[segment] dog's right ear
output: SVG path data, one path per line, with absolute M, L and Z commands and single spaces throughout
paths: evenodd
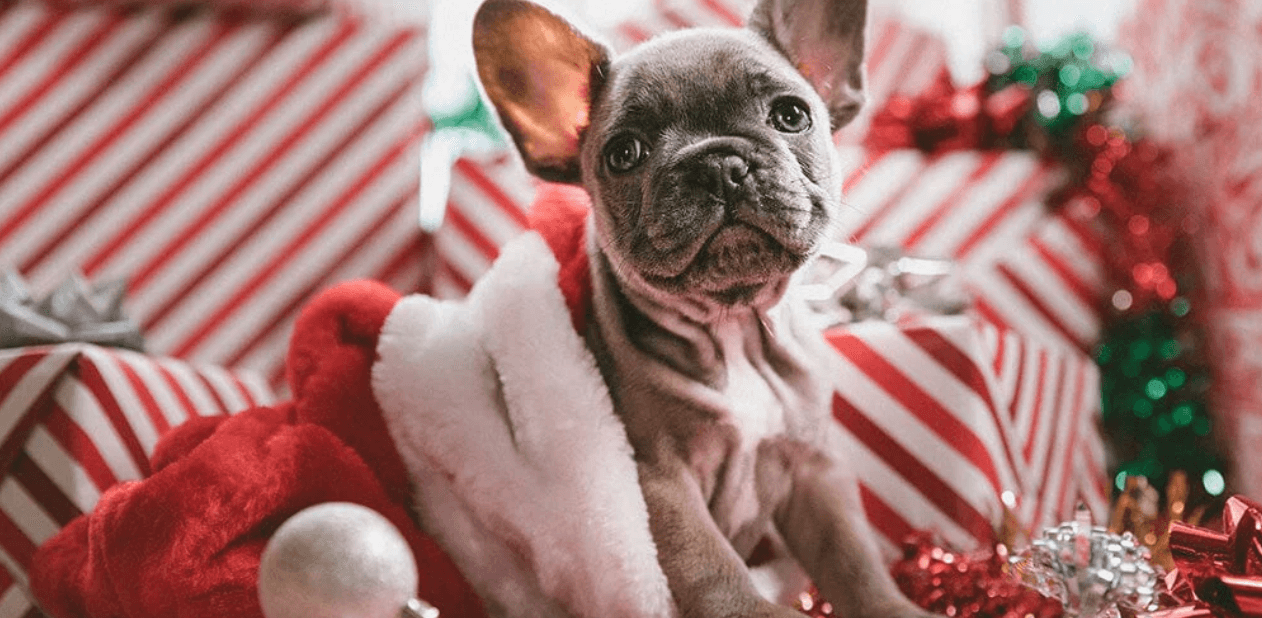
M 546 181 L 574 183 L 580 182 L 579 157 L 579 139 L 589 124 L 590 104 L 608 69 L 608 53 L 604 47 L 581 34 L 566 21 L 541 6 L 522 0 L 489 0 L 480 7 L 474 20 L 473 46 L 480 79 L 504 126 L 512 136 L 529 170 Z
M 749 27 L 781 51 L 811 83 L 829 108 L 833 131 L 838 130 L 856 115 L 864 102 L 864 34 L 868 0 L 759 0 L 749 19 Z

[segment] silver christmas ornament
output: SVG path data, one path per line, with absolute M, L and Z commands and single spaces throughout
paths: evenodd
M 258 588 L 259 598 L 265 618 L 438 618 L 435 608 L 415 598 L 418 572 L 414 557 L 405 539 L 387 519 L 375 511 L 356 504 L 335 502 L 317 505 L 299 512 L 283 524 L 268 543 L 260 561 Z

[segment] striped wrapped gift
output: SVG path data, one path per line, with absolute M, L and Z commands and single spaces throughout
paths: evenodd
M 301 21 L 150 5 L 120 9 L 100 5 L 68 11 L 34 0 L 0 3 L 0 158 L 0 266 L 17 268 L 38 293 L 77 269 L 94 279 L 130 278 L 130 314 L 141 324 L 153 352 L 201 363 L 255 369 L 280 383 L 289 328 L 299 309 L 314 292 L 340 280 L 369 276 L 410 292 L 421 284 L 425 240 L 415 222 L 419 143 L 425 125 L 418 95 L 426 57 L 423 30 L 332 12 Z
M 331 0 L 215 0 L 216 6 L 253 13 L 298 18 L 312 15 L 320 11 L 330 8 Z M 79 8 L 107 3 L 122 6 L 128 4 L 128 0 L 45 0 L 51 5 L 69 8 Z M 151 3 L 173 6 L 190 6 L 189 0 L 146 0 Z
M 1043 200 L 1060 179 L 1061 169 L 1023 151 L 959 151 L 929 156 L 915 150 L 870 152 L 857 148 L 842 149 L 853 171 L 845 181 L 841 239 L 866 246 L 897 246 L 912 255 L 954 259 L 979 312 L 990 321 L 1048 344 L 1090 349 L 1097 340 L 1102 327 L 1101 302 L 1107 287 L 1102 243 L 1097 235 L 1079 222 L 1048 211 Z
M 149 458 L 160 435 L 192 417 L 224 415 L 273 401 L 274 395 L 261 375 L 208 366 L 199 367 L 171 359 L 148 356 L 134 352 L 73 343 L 0 351 L 0 515 L 0 558 L 12 587 L 24 590 L 28 565 L 34 549 L 72 519 L 93 508 L 105 490 L 120 482 L 138 479 L 149 473 Z M 20 598 L 0 596 L 0 618 L 24 615 Z
M 850 440 L 848 453 L 860 479 L 863 504 L 887 552 L 893 555 L 907 535 L 917 530 L 933 530 L 952 546 L 972 549 L 994 542 L 999 526 L 1014 523 L 1026 532 L 1067 519 L 1080 501 L 1088 505 L 1100 521 L 1106 515 L 1108 496 L 1103 445 L 1095 427 L 1099 413 L 1098 368 L 1081 352 L 1046 345 L 970 316 L 938 316 L 907 324 L 865 322 L 829 331 L 828 339 L 837 353 L 831 373 L 835 380 L 834 413 Z
M 499 248 L 526 229 L 528 207 L 533 202 L 539 183 L 526 172 L 519 159 L 505 152 L 476 159 L 465 158 L 457 161 L 453 169 L 448 208 L 443 226 L 433 234 L 433 247 L 436 261 L 431 293 L 442 298 L 458 298 L 468 292 L 472 285 L 490 266 L 499 253 Z

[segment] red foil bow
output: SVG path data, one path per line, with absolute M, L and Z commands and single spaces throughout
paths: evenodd
M 1174 521 L 1169 531 L 1170 549 L 1177 568 L 1167 576 L 1168 595 L 1179 606 L 1149 614 L 1146 618 L 1262 618 L 1262 505 L 1240 496 L 1228 499 L 1223 515 L 1223 531 L 1219 532 Z

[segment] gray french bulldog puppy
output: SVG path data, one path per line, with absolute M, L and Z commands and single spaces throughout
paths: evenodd
M 831 135 L 860 109 L 866 0 L 760 0 L 745 29 L 691 29 L 656 38 L 617 58 L 551 12 L 524 0 L 487 0 L 475 18 L 474 47 L 480 80 L 530 170 L 545 180 L 581 184 L 590 193 L 594 210 L 588 232 L 594 291 L 587 338 L 632 445 L 659 560 L 682 617 L 801 616 L 792 609 L 766 601 L 755 590 L 746 561 L 761 542 L 793 557 L 846 618 L 907 618 L 929 616 L 904 598 L 880 564 L 852 476 L 841 462 L 839 430 L 830 420 L 831 392 L 819 335 L 805 325 L 791 289 L 795 273 L 814 256 L 840 209 L 841 177 Z

